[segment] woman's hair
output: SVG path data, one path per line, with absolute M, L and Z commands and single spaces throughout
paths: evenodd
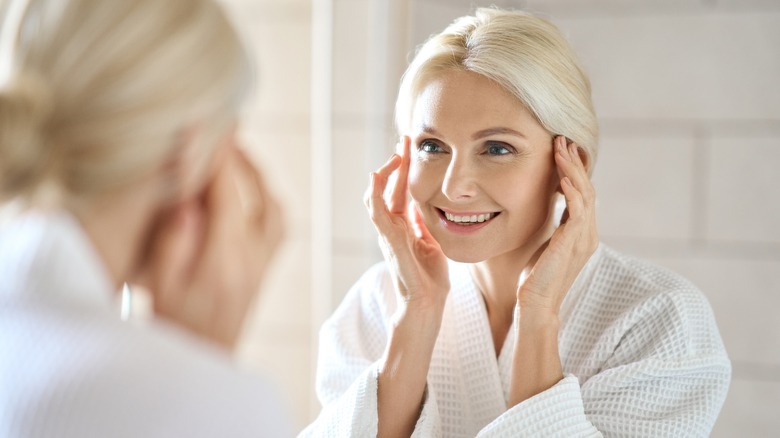
M 3 26 L 6 47 L 11 49 L 0 62 L 10 63 L 11 70 L 0 86 L 0 200 L 18 197 L 32 199 L 44 187 L 57 187 L 66 199 L 88 199 L 134 183 L 164 165 L 188 131 L 196 125 L 202 134 L 193 146 L 203 160 L 209 159 L 217 144 L 237 115 L 241 100 L 251 82 L 250 64 L 238 37 L 222 10 L 210 0 L 138 0 L 116 1 L 94 0 L 13 0 L 18 2 L 6 8 Z M 15 8 L 21 11 L 14 20 Z
M 471 71 L 491 79 L 516 96 L 522 104 L 532 112 L 544 128 L 556 135 L 563 135 L 580 145 L 589 157 L 589 169 L 592 170 L 597 155 L 598 125 L 592 103 L 590 82 L 568 43 L 558 29 L 548 21 L 520 11 L 506 11 L 490 8 L 479 8 L 473 16 L 461 17 L 439 34 L 433 36 L 419 48 L 417 54 L 403 76 L 396 105 L 396 124 L 400 133 L 409 130 L 415 100 L 428 83 L 443 73 L 453 70 Z

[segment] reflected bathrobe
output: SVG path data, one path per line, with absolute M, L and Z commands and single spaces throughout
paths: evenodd
M 287 415 L 273 386 L 259 377 L 238 371 L 228 356 L 169 324 L 154 320 L 142 325 L 121 321 L 114 299 L 115 292 L 107 273 L 93 246 L 74 218 L 64 214 L 27 214 L 0 229 L 0 437 L 40 438 L 47 437 L 101 438 L 160 437 L 292 437 Z
M 471 278 L 467 265 L 450 262 L 451 287 L 430 366 L 423 404 L 413 437 L 571 437 L 594 436 L 667 437 L 708 436 L 725 399 L 730 380 L 730 364 L 707 300 L 694 285 L 670 271 L 626 256 L 602 244 L 583 269 L 560 307 L 559 351 L 565 377 L 550 388 L 507 410 L 515 331 L 514 324 L 497 358 L 484 302 Z M 390 333 L 390 319 L 396 307 L 396 297 L 387 265 L 381 263 L 365 273 L 321 329 L 316 389 L 323 408 L 317 419 L 300 436 L 355 437 L 376 436 L 377 426 L 377 369 Z

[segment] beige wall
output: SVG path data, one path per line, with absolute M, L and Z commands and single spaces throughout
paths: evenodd
M 252 55 L 256 58 L 259 83 L 247 107 L 242 134 L 248 149 L 261 166 L 272 189 L 282 201 L 287 221 L 286 238 L 269 278 L 266 282 L 254 316 L 247 326 L 238 357 L 247 367 L 271 377 L 285 395 L 296 426 L 300 429 L 310 418 L 309 406 L 313 382 L 311 371 L 313 363 L 311 317 L 312 272 L 311 253 L 311 137 L 310 133 L 312 60 L 311 51 L 312 30 L 311 7 L 308 1 L 286 0 L 223 0 L 243 34 Z
M 773 175 L 780 161 L 780 2 L 773 0 L 546 0 L 478 2 L 467 0 L 227 0 L 259 59 L 261 87 L 248 119 L 247 136 L 289 212 L 288 240 L 253 323 L 249 326 L 241 357 L 248 365 L 273 375 L 286 393 L 300 428 L 319 411 L 312 402 L 315 330 L 365 268 L 379 259 L 372 230 L 361 202 L 368 173 L 390 154 L 394 140 L 390 122 L 395 87 L 412 47 L 479 3 L 524 7 L 549 16 L 568 36 L 590 73 L 602 129 L 601 153 L 594 177 L 599 196 L 599 225 L 603 240 L 615 247 L 672 268 L 697 283 L 711 301 L 734 366 L 733 384 L 713 436 L 766 436 L 780 427 L 780 324 L 774 314 L 780 306 L 780 186 Z

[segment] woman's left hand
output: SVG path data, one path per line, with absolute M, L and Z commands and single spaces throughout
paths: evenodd
M 562 301 L 578 275 L 598 246 L 599 240 L 597 232 L 595 212 L 595 190 L 588 176 L 586 168 L 578 152 L 578 146 L 573 142 L 567 144 L 565 136 L 558 136 L 554 141 L 555 152 L 554 157 L 561 180 L 560 185 L 566 201 L 566 206 L 561 223 L 547 243 L 526 279 L 519 287 L 517 293 L 518 305 L 523 314 L 540 312 L 545 314 L 557 316 Z

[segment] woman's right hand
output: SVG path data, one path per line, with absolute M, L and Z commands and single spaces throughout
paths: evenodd
M 409 136 L 403 136 L 402 156 L 395 154 L 380 168 L 370 175 L 371 180 L 364 199 L 371 219 L 379 234 L 379 243 L 384 256 L 392 271 L 396 289 L 403 304 L 402 314 L 411 308 L 422 311 L 435 310 L 441 311 L 450 287 L 448 274 L 447 261 L 439 245 L 430 233 L 416 207 L 410 207 L 407 201 L 408 179 L 411 157 Z M 383 196 L 391 175 L 396 171 L 398 175 L 387 202 Z
M 393 155 L 385 165 L 371 174 L 371 182 L 365 196 L 365 202 L 372 220 L 379 234 L 379 243 L 391 271 L 400 302 L 377 378 L 378 437 L 407 437 L 411 435 L 420 413 L 423 401 L 431 358 L 440 327 L 445 302 L 449 289 L 447 261 L 439 245 L 426 227 L 420 214 L 415 207 L 410 208 L 407 203 L 408 178 L 411 159 L 409 137 L 403 137 L 402 156 Z M 384 195 L 390 177 L 396 171 L 397 178 L 386 203 Z

